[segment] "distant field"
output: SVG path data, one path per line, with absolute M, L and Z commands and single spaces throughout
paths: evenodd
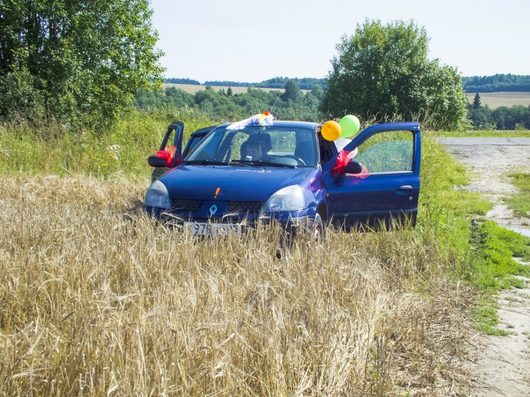
M 482 105 L 488 105 L 492 109 L 499 108 L 497 107 L 504 106 L 510 107 L 516 105 L 530 106 L 530 92 L 492 92 L 490 93 L 479 93 Z M 476 93 L 466 93 L 469 102 L 472 104 Z
M 206 87 L 202 85 L 182 84 L 174 84 L 166 83 L 162 85 L 165 87 L 174 87 L 176 88 L 192 94 L 205 89 Z M 234 94 L 244 93 L 248 91 L 248 87 L 230 87 Z M 284 91 L 283 89 L 267 88 L 257 88 L 267 91 Z M 228 87 L 213 86 L 212 88 L 218 91 L 222 89 L 226 91 Z
M 492 92 L 490 93 L 479 93 L 482 105 L 487 105 L 492 109 L 502 106 L 510 107 L 514 105 L 530 106 L 530 92 Z M 203 90 L 207 87 L 203 85 L 181 84 L 164 83 L 162 87 L 175 87 L 189 93 L 193 94 L 201 90 Z M 231 87 L 233 94 L 247 93 L 248 87 Z M 266 91 L 284 91 L 283 89 L 275 88 L 257 88 Z M 472 103 L 475 95 L 475 93 L 466 93 L 469 102 Z M 212 88 L 218 91 L 222 89 L 227 90 L 228 87 L 213 86 Z M 309 90 L 301 90 L 306 92 Z

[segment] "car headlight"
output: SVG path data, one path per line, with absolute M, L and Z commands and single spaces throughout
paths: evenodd
M 264 212 L 296 211 L 306 208 L 308 204 L 305 197 L 304 190 L 298 185 L 291 185 L 279 190 L 270 196 L 264 207 Z
M 146 206 L 159 208 L 166 209 L 170 209 L 170 203 L 168 191 L 165 185 L 161 182 L 157 180 L 158 181 L 153 182 L 147 191 L 145 198 L 144 205 Z

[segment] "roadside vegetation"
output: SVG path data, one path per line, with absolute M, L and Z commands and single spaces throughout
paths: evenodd
M 521 217 L 525 217 L 530 219 L 530 174 L 524 173 L 515 173 L 509 175 L 513 184 L 519 189 L 518 193 L 510 197 L 505 200 L 509 207 L 511 207 L 517 215 Z
M 476 253 L 476 272 L 473 279 L 481 294 L 474 305 L 473 316 L 475 327 L 480 331 L 489 335 L 507 335 L 507 332 L 498 328 L 499 317 L 498 319 L 496 298 L 498 290 L 513 288 L 523 288 L 523 281 L 515 276 L 530 276 L 530 267 L 521 264 L 515 257 L 526 262 L 530 261 L 530 239 L 502 227 L 491 221 L 486 221 L 473 232 L 473 246 Z
M 85 129 L 66 130 L 63 125 L 56 122 L 43 123 L 38 125 L 27 123 L 10 123 L 0 124 L 0 173 L 7 175 L 46 175 L 50 174 L 64 176 L 82 174 L 99 178 L 120 177 L 139 178 L 146 173 L 146 160 L 147 156 L 156 152 L 168 125 L 177 118 L 186 124 L 185 136 L 199 128 L 211 125 L 220 120 L 212 120 L 201 112 L 193 111 L 184 111 L 167 114 L 161 111 L 149 112 L 132 111 L 110 129 L 103 133 Z

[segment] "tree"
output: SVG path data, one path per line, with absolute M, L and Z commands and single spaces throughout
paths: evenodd
M 459 129 L 467 126 L 467 101 L 462 88 L 460 77 L 454 68 L 442 65 L 436 60 L 427 60 L 428 40 L 426 31 L 412 23 L 396 22 L 384 25 L 379 21 L 365 21 L 362 25 L 358 25 L 354 35 L 344 37 L 337 47 L 339 56 L 332 58 L 332 70 L 328 77 L 328 87 L 321 105 L 323 113 L 334 118 L 349 113 L 353 113 L 368 119 L 384 120 L 385 118 L 400 117 L 406 119 L 414 119 L 429 123 L 433 128 Z
M 281 97 L 283 101 L 287 101 L 292 100 L 290 101 L 297 102 L 300 98 L 302 94 L 302 93 L 297 82 L 294 80 L 288 80 L 285 85 L 285 91 L 282 95 Z
M 157 37 L 150 24 L 151 12 L 148 0 L 91 0 L 73 1 L 51 0 L 0 0 L 0 103 L 0 117 L 4 119 L 14 114 L 21 114 L 26 117 L 51 117 L 67 121 L 95 125 L 104 125 L 112 122 L 131 101 L 139 88 L 148 86 L 148 82 L 160 76 L 161 68 L 157 65 L 161 53 L 155 48 Z M 16 101 L 11 100 L 20 93 L 24 95 Z
M 473 105 L 473 109 L 477 110 L 478 109 L 481 107 L 481 102 L 479 93 L 476 93 L 475 97 L 474 98 Z
M 477 108 L 472 107 L 469 111 L 469 117 L 472 125 L 474 129 L 493 129 L 495 126 L 494 120 L 492 116 L 492 111 L 487 106 L 483 107 L 482 106 Z

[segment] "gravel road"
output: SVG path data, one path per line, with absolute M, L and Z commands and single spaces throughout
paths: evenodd
M 507 175 L 512 172 L 525 172 L 530 173 L 530 138 L 437 138 L 439 142 L 443 143 L 446 148 L 457 160 L 466 165 L 471 172 L 472 182 L 463 188 L 470 191 L 480 192 L 493 203 L 494 208 L 485 216 L 508 228 L 530 237 L 530 218 L 521 218 L 515 217 L 512 211 L 504 204 L 503 199 L 518 191 L 511 183 Z
M 501 291 L 498 299 L 499 307 L 500 328 L 508 332 L 509 336 L 486 336 L 478 335 L 472 343 L 477 345 L 478 358 L 471 371 L 473 388 L 471 396 L 530 396 L 530 278 L 521 278 L 526 288 Z M 508 228 L 530 237 L 530 218 L 515 217 L 512 211 L 504 204 L 503 199 L 516 192 L 516 188 L 512 185 L 506 175 L 512 172 L 523 172 L 530 173 L 530 138 L 437 138 L 456 159 L 467 166 L 472 174 L 472 182 L 463 188 L 470 191 L 480 192 L 493 203 L 494 208 L 487 213 L 486 217 Z

